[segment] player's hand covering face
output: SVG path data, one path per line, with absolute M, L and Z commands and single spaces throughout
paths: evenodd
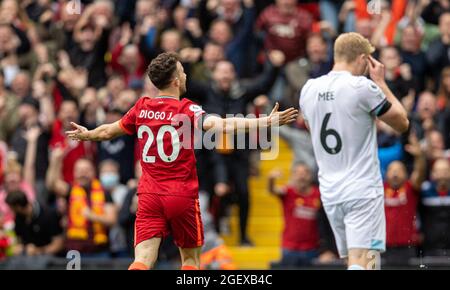
M 379 83 L 384 82 L 385 76 L 385 69 L 384 65 L 371 56 L 370 55 L 368 59 L 369 61 L 369 70 L 371 79 L 376 83 Z
M 272 126 L 280 126 L 291 123 L 296 121 L 298 116 L 299 111 L 293 108 L 290 108 L 284 111 L 280 112 L 278 111 L 279 109 L 279 103 L 277 102 L 271 113 L 269 117 L 269 121 Z

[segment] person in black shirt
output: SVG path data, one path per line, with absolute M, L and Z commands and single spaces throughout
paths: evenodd
M 74 29 L 71 46 L 66 47 L 71 63 L 74 67 L 85 69 L 88 73 L 88 86 L 96 88 L 99 88 L 106 84 L 107 79 L 105 69 L 105 55 L 108 49 L 108 40 L 111 32 L 110 27 L 112 20 L 105 15 L 98 13 L 98 3 L 87 7 Z
M 206 84 L 188 79 L 187 92 L 185 97 L 196 100 L 203 108 L 207 112 L 224 117 L 228 114 L 239 114 L 246 115 L 248 105 L 257 97 L 262 94 L 267 94 L 270 90 L 275 81 L 281 67 L 285 61 L 285 55 L 280 51 L 273 50 L 268 53 L 268 60 L 265 64 L 264 71 L 257 77 L 250 79 L 238 79 L 234 65 L 229 61 L 221 61 L 217 63 L 213 71 L 211 82 Z M 223 150 L 223 156 L 229 176 L 229 180 L 235 190 L 223 200 L 225 203 L 236 202 L 239 206 L 240 236 L 240 244 L 243 246 L 252 246 L 253 244 L 247 236 L 247 228 L 250 203 L 248 184 L 249 173 L 249 150 L 230 150 Z M 185 63 L 187 73 L 190 73 L 189 63 Z M 248 136 L 243 138 L 240 136 L 234 140 L 241 140 L 248 139 Z M 238 144 L 234 144 L 235 149 Z
M 450 12 L 444 12 L 439 18 L 439 23 L 440 37 L 432 42 L 430 44 L 426 52 L 426 56 L 427 62 L 429 66 L 429 70 L 431 77 L 435 82 L 435 88 L 436 90 L 440 81 L 442 69 L 450 65 L 450 58 L 449 54 L 450 46 Z
M 37 192 L 38 201 L 43 205 L 47 205 L 47 192 L 45 186 L 46 173 L 48 166 L 48 149 L 47 149 L 50 138 L 50 134 L 47 127 L 39 121 L 40 104 L 39 101 L 31 97 L 26 97 L 21 103 L 18 110 L 18 114 L 20 119 L 20 123 L 13 134 L 10 142 L 13 149 L 17 154 L 18 160 L 23 167 L 30 173 L 29 168 L 26 168 L 26 163 L 27 157 L 32 159 L 30 161 L 33 165 L 34 170 L 33 181 L 30 185 L 35 187 Z M 34 139 L 27 136 L 27 132 L 37 127 L 38 129 Z M 32 156 L 26 156 L 31 153 L 28 146 L 35 146 Z
M 15 214 L 15 231 L 19 240 L 18 251 L 28 256 L 45 255 L 56 255 L 61 252 L 64 246 L 63 230 L 60 224 L 60 218 L 55 210 L 43 207 L 37 202 L 33 203 L 29 202 L 24 192 L 20 191 L 14 191 L 7 194 L 6 202 Z
M 381 49 L 380 54 L 380 60 L 385 66 L 385 72 L 386 82 L 388 86 L 398 99 L 401 100 L 409 94 L 414 90 L 414 81 L 413 76 L 410 64 L 404 63 L 397 48 L 393 46 L 388 46 Z
M 98 143 L 98 158 L 99 164 L 105 160 L 111 159 L 115 161 L 120 164 L 120 173 L 121 183 L 125 184 L 134 177 L 134 166 L 135 158 L 133 158 L 134 154 L 135 146 L 135 136 L 125 135 L 113 140 L 105 141 Z M 106 123 L 112 123 L 119 120 L 124 114 L 117 109 L 113 109 L 106 113 Z

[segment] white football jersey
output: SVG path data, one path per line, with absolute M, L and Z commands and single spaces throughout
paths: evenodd
M 328 74 L 318 78 L 309 80 L 302 89 L 300 99 L 300 109 L 309 126 L 316 158 L 319 168 L 319 178 L 321 194 L 323 203 L 329 205 L 355 199 L 374 198 L 383 194 L 383 186 L 377 148 L 377 139 L 375 119 L 379 111 L 387 102 L 386 97 L 382 91 L 374 82 L 363 76 L 353 76 L 350 72 L 342 71 L 333 71 Z

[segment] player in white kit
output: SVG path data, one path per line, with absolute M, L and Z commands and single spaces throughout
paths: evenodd
M 398 132 L 402 133 L 408 130 L 409 124 L 406 111 L 387 86 L 384 77 L 384 66 L 369 55 L 375 50 L 366 38 L 356 33 L 346 33 L 337 38 L 334 48 L 335 65 L 332 71 L 327 75 L 308 81 L 303 88 L 300 97 L 300 108 L 311 133 L 315 155 L 318 163 L 320 188 L 322 201 L 333 231 L 341 258 L 348 258 L 348 269 L 378 269 L 380 253 L 385 250 L 385 222 L 383 186 L 378 157 L 376 133 L 376 118 L 382 120 Z M 371 81 L 364 76 L 370 72 Z

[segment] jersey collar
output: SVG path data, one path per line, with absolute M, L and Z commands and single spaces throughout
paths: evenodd
M 173 96 L 160 95 L 162 96 L 158 96 L 154 98 L 161 99 L 173 99 L 177 100 L 179 99 Z
M 341 70 L 337 71 L 330 71 L 329 74 L 352 74 L 348 71 L 344 70 Z

